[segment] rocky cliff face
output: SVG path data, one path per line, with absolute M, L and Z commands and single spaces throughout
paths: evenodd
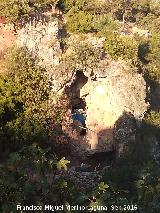
M 29 23 L 26 24 L 23 28 L 19 30 L 17 40 L 17 45 L 21 47 L 26 47 L 32 55 L 37 61 L 38 64 L 46 69 L 48 73 L 50 78 L 52 79 L 54 87 L 53 88 L 56 92 L 61 86 L 61 82 L 63 85 L 64 76 L 62 72 L 63 72 L 63 67 L 61 63 L 60 64 L 62 51 L 60 47 L 59 33 L 59 29 L 58 18 L 54 17 L 56 18 L 51 18 L 51 20 L 47 22 L 42 22 L 41 19 L 35 22 Z
M 126 63 L 121 61 L 117 62 L 111 62 L 105 69 L 106 76 L 100 76 L 95 80 L 89 80 L 80 91 L 81 97 L 85 97 L 86 105 L 87 105 L 86 114 L 87 116 L 86 123 L 88 130 L 88 141 L 91 145 L 91 149 L 96 149 L 100 151 L 105 150 L 111 149 L 113 144 L 111 142 L 113 139 L 113 131 L 115 124 L 121 117 L 124 113 L 128 113 L 132 114 L 135 118 L 139 119 L 147 109 L 148 105 L 145 101 L 146 95 L 146 84 L 142 76 L 131 69 Z M 120 130 L 125 132 L 125 127 Z
M 39 23 L 35 25 L 27 25 L 19 31 L 17 41 L 17 45 L 27 47 L 30 52 L 37 61 L 40 66 L 45 67 L 53 81 L 53 88 L 55 92 L 62 88 L 67 91 L 73 102 L 75 98 L 77 98 L 84 101 L 86 106 L 82 108 L 86 114 L 86 119 L 85 126 L 83 126 L 79 123 L 80 128 L 86 129 L 86 136 L 77 136 L 79 141 L 85 141 L 87 149 L 94 150 L 99 152 L 112 150 L 114 145 L 113 134 L 115 128 L 115 124 L 121 117 L 125 113 L 130 113 L 137 119 L 142 118 L 144 113 L 147 109 L 148 105 L 146 102 L 146 84 L 141 74 L 138 74 L 136 70 L 123 61 L 112 61 L 109 57 L 103 56 L 103 50 L 102 50 L 104 39 L 102 38 L 99 39 L 89 34 L 80 39 L 82 44 L 88 44 L 92 46 L 94 50 L 100 53 L 95 60 L 91 58 L 92 54 L 88 55 L 87 56 L 88 63 L 92 63 L 92 67 L 88 65 L 87 70 L 83 65 L 83 59 L 81 62 L 76 56 L 76 46 L 80 38 L 75 35 L 71 35 L 67 40 L 67 44 L 68 48 L 64 55 L 60 47 L 59 28 L 58 19 L 55 18 L 51 21 L 44 23 Z M 68 68 L 64 62 L 64 58 L 67 59 L 74 54 L 74 56 L 71 61 L 71 66 Z M 117 130 L 125 135 L 125 125 L 121 126 L 124 127 Z M 77 70 L 81 73 L 84 78 L 79 77 L 76 75 Z M 71 119 L 73 112 L 71 108 L 71 113 L 69 119 Z M 116 137 L 120 137 L 118 133 Z
M 48 70 L 55 68 L 55 66 L 59 65 L 61 52 L 60 45 L 58 38 L 58 19 L 55 18 L 54 21 L 43 23 L 40 22 L 35 25 L 33 24 L 28 24 L 23 28 L 20 30 L 18 35 L 17 42 L 18 46 L 23 46 L 27 47 L 30 52 L 32 53 L 33 57 L 37 57 L 39 61 L 39 64 L 44 67 Z

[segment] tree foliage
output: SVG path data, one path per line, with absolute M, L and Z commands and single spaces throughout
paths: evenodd
M 78 70 L 82 70 L 90 72 L 92 72 L 95 67 L 97 67 L 99 62 L 100 62 L 102 54 L 102 50 L 93 46 L 92 45 L 82 41 L 83 42 L 79 42 L 79 44 L 75 44 L 73 48 L 73 53 L 70 55 L 65 55 L 64 58 L 66 66 L 66 70 L 73 70 L 71 71 Z
M 88 13 L 84 11 L 80 11 L 75 13 L 69 12 L 67 14 L 67 29 L 72 32 L 88 32 L 92 30 L 92 26 L 91 24 L 93 20 L 93 15 Z
M 0 5 L 0 15 L 4 16 L 5 17 L 7 22 L 11 23 L 15 23 L 18 20 L 24 15 L 30 12 L 30 8 L 28 4 L 28 0 L 23 0 L 25 1 L 19 0 L 1 0 Z
M 153 33 L 153 35 L 150 41 L 150 49 L 148 54 L 147 57 L 146 56 L 148 62 L 147 67 L 147 71 L 148 75 L 151 79 L 159 82 L 160 80 L 160 33 Z
M 97 2 L 93 0 L 91 1 L 87 1 L 77 0 L 79 1 L 72 0 L 68 0 L 63 2 L 63 6 L 65 9 L 67 20 L 67 29 L 72 32 L 100 32 L 103 28 L 105 24 L 107 28 L 108 26 L 113 29 L 116 27 L 116 23 L 114 21 L 111 16 L 108 15 L 108 10 L 106 9 L 108 4 L 107 3 L 101 4 L 101 2 Z
M 22 207 L 23 206 L 27 206 L 35 205 L 42 206 L 44 210 L 44 205 L 48 205 L 51 202 L 52 206 L 63 205 L 75 205 L 86 206 L 85 212 L 96 209 L 98 205 L 106 205 L 106 201 L 110 205 L 115 203 L 115 202 L 119 203 L 125 198 L 123 194 L 125 194 L 120 192 L 116 196 L 114 188 L 109 186 L 103 182 L 102 182 L 94 189 L 83 190 L 77 185 L 68 178 L 66 171 L 61 170 L 64 168 L 67 169 L 66 165 L 69 161 L 63 159 L 59 160 L 56 156 L 52 154 L 48 151 L 39 147 L 36 143 L 31 146 L 26 146 L 18 152 L 12 153 L 7 161 L 4 166 L 0 167 L 0 205 L 0 209 L 2 213 L 9 212 L 16 212 L 16 205 L 20 203 Z M 68 212 L 67 207 L 65 212 Z M 73 211 L 78 213 L 78 210 Z M 114 196 L 114 200 L 112 199 Z
M 6 70 L 5 74 L 0 76 L 0 122 L 1 120 L 0 129 L 0 135 L 1 139 L 0 144 L 1 151 L 6 150 L 10 151 L 15 145 L 19 147 L 25 144 L 30 144 L 36 141 L 39 141 L 39 143 L 47 142 L 53 133 L 54 135 L 53 126 L 62 123 L 63 113 L 66 110 L 65 105 L 67 103 L 64 98 L 58 99 L 55 94 L 52 93 L 52 85 L 44 69 L 43 69 L 36 65 L 33 59 L 31 58 L 26 49 L 21 49 L 13 48 L 8 54 L 5 61 L 6 65 Z
M 159 132 L 160 124 L 160 112 L 158 111 L 151 111 L 150 113 L 146 114 L 145 118 L 145 122 L 148 128 L 146 128 L 152 130 L 152 133 L 156 135 L 156 136 L 160 136 Z
M 35 10 L 41 8 L 43 8 L 48 5 L 55 5 L 57 2 L 57 0 L 1 0 L 0 3 L 0 15 L 4 16 L 6 19 L 7 23 L 11 23 L 16 24 L 17 21 L 25 15 L 28 15 Z
M 141 210 L 141 211 L 145 211 L 147 213 L 153 212 L 157 212 L 158 213 L 160 210 L 160 177 L 160 173 L 159 168 L 155 167 L 154 166 L 152 163 L 151 165 L 145 168 L 141 171 L 139 180 L 136 182 L 137 190 L 138 197 Z
M 121 58 L 125 60 L 130 60 L 134 63 L 138 62 L 137 61 L 138 55 L 138 46 L 134 38 L 132 38 L 128 36 L 120 36 L 116 33 L 111 33 L 113 34 L 108 34 L 107 38 L 106 36 L 106 41 L 104 45 L 104 47 L 107 53 L 110 54 L 113 59 L 118 60 L 116 59 Z
M 58 184 L 53 186 L 55 187 L 51 187 L 52 182 L 49 181 L 49 177 L 47 175 L 52 175 L 53 171 L 56 173 L 56 166 L 59 162 L 54 155 L 49 154 L 47 150 L 44 150 L 37 145 L 36 143 L 31 146 L 26 146 L 22 148 L 19 152 L 11 154 L 9 159 L 4 167 L 0 168 L 0 172 L 1 176 L 0 181 L 1 196 L 0 200 L 1 206 L 0 208 L 1 212 L 10 212 L 8 211 L 16 212 L 16 204 L 21 203 L 21 205 L 41 205 L 49 203 L 47 202 L 52 202 L 53 204 L 63 202 L 61 196 L 63 193 L 62 181 L 59 179 L 55 182 Z

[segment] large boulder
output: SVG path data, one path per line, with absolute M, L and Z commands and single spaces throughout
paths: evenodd
M 125 113 L 123 112 L 130 113 L 138 120 L 142 118 L 148 107 L 148 103 L 146 103 L 146 83 L 142 76 L 134 70 L 128 66 L 124 61 L 120 61 L 118 62 L 112 62 L 107 66 L 105 68 L 105 76 L 100 76 L 101 73 L 98 73 L 99 77 L 93 80 L 89 79 L 87 83 L 84 85 L 80 91 L 80 96 L 85 98 L 86 104 L 86 114 L 87 138 L 88 143 L 90 143 L 91 149 L 101 152 L 106 151 L 112 150 L 114 145 L 113 134 L 113 130 L 116 123 L 123 115 Z M 120 133 L 124 132 L 126 139 L 131 132 L 128 129 L 126 133 L 126 126 L 121 124 L 121 129 L 116 130 Z

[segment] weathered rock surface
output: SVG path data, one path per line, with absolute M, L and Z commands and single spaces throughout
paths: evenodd
M 103 46 L 104 38 L 97 38 L 90 34 L 82 36 L 81 40 L 82 46 L 88 44 L 93 47 L 86 56 L 87 58 L 87 66 L 83 59 L 84 52 L 83 51 L 79 53 L 82 58 L 81 62 L 78 58 L 75 61 L 76 53 L 76 47 L 80 36 L 72 35 L 66 40 L 68 48 L 63 55 L 60 45 L 59 32 L 59 23 L 57 17 L 51 21 L 44 23 L 39 23 L 35 25 L 27 25 L 19 31 L 17 42 L 18 46 L 26 46 L 28 49 L 37 60 L 40 66 L 45 67 L 53 81 L 53 90 L 57 92 L 62 88 L 70 88 L 69 92 L 72 97 L 82 98 L 86 104 L 85 111 L 86 109 L 86 123 L 87 135 L 78 137 L 76 134 L 76 139 L 74 139 L 74 134 L 72 134 L 74 140 L 78 145 L 83 144 L 83 154 L 86 146 L 86 149 L 94 150 L 99 152 L 112 150 L 114 145 L 113 135 L 113 131 L 116 121 L 122 116 L 124 112 L 130 113 L 137 119 L 142 118 L 148 107 L 148 103 L 146 103 L 146 83 L 141 75 L 137 73 L 137 71 L 124 61 L 111 61 L 107 55 L 103 55 Z M 83 73 L 85 77 L 85 82 L 80 82 L 80 79 L 74 74 L 78 71 Z M 130 133 L 125 127 L 126 126 L 122 124 L 123 130 L 118 130 L 118 134 L 123 132 L 126 137 L 127 138 Z M 93 56 L 93 52 L 97 54 L 95 60 Z M 71 64 L 67 67 L 69 59 Z M 68 58 L 74 54 L 74 57 Z
M 118 156 L 124 155 L 124 153 L 128 153 L 129 149 L 129 146 L 132 142 L 132 144 L 136 142 L 136 131 L 138 127 L 137 124 L 136 120 L 133 115 L 129 112 L 124 112 L 121 117 L 117 120 L 114 127 L 113 136 L 114 141 Z
M 86 105 L 87 105 L 86 114 L 87 116 L 86 123 L 88 131 L 87 135 L 87 139 L 91 146 L 91 149 L 95 149 L 98 151 L 106 151 L 111 150 L 114 144 L 112 143 L 114 126 L 116 122 L 123 114 L 125 112 L 131 113 L 136 119 L 139 119 L 147 109 L 148 105 L 145 101 L 146 95 L 146 84 L 142 76 L 134 71 L 123 62 L 121 61 L 119 62 L 113 62 L 105 67 L 105 71 L 106 75 L 105 77 L 99 75 L 96 80 L 89 80 L 85 85 L 80 91 L 81 97 L 85 97 Z M 123 131 L 127 138 L 129 134 L 128 130 L 126 130 L 124 125 Z
M 28 25 L 20 30 L 17 40 L 17 44 L 20 46 L 26 46 L 33 56 L 38 58 L 40 61 L 40 65 L 41 65 L 48 69 L 51 69 L 58 65 L 59 65 L 59 61 L 61 52 L 60 47 L 59 41 L 57 37 L 58 35 L 58 21 L 56 18 L 54 21 L 50 22 L 44 24 L 40 23 L 36 25 Z
M 21 47 L 26 47 L 35 59 L 37 60 L 38 64 L 46 69 L 49 75 L 49 76 L 52 80 L 54 87 L 53 85 L 53 90 L 55 91 L 59 90 L 64 83 L 64 82 L 66 78 L 64 69 L 63 64 L 59 63 L 61 62 L 61 57 L 62 51 L 60 47 L 60 40 L 58 39 L 59 27 L 58 20 L 59 19 L 55 18 L 51 21 L 43 23 L 42 20 L 35 24 L 26 24 L 23 28 L 19 30 L 17 41 L 17 45 Z

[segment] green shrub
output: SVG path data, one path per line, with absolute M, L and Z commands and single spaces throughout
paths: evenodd
M 28 4 L 28 1 L 27 0 L 21 1 L 23 0 L 2 0 L 0 3 L 0 15 L 5 16 L 7 22 L 11 23 L 15 23 L 18 20 L 24 15 L 29 13 L 30 12 L 30 8 Z
M 90 2 L 91 1 L 81 0 L 76 1 L 74 0 L 66 0 L 64 4 L 67 14 L 66 13 L 67 21 L 67 27 L 69 31 L 74 32 L 103 32 L 100 34 L 104 34 L 105 29 L 115 30 L 117 26 L 112 17 L 108 12 L 108 10 L 106 14 L 103 10 L 105 5 L 100 3 L 93 0 Z
M 69 11 L 67 14 L 67 29 L 71 32 L 98 32 L 100 36 L 104 36 L 108 31 L 113 31 L 117 29 L 117 23 L 112 19 L 111 15 L 101 14 L 93 14 L 90 12 L 83 11 L 79 11 L 76 13 L 72 13 L 72 11 Z
M 120 36 L 116 33 L 110 33 L 106 38 L 106 40 L 104 46 L 105 49 L 108 54 L 115 60 L 118 60 L 116 59 L 121 58 L 125 60 L 130 60 L 134 63 L 138 62 L 137 61 L 138 53 L 138 48 L 136 42 L 132 37 L 124 36 Z
M 37 9 L 42 8 L 49 4 L 51 5 L 55 5 L 58 1 L 59 0 L 35 0 L 31 1 L 25 0 L 1 0 L 0 5 L 0 15 L 4 16 L 6 19 L 7 23 L 11 23 L 15 25 L 17 24 L 15 23 L 25 15 L 28 15 L 33 11 Z
M 147 66 L 147 73 L 150 79 L 154 80 L 158 82 L 160 81 L 160 33 L 155 33 L 152 36 L 151 40 L 150 38 L 150 50 L 146 58 L 147 58 L 148 63 Z
M 75 14 L 76 13 L 81 10 L 91 12 L 97 14 L 103 13 L 107 13 L 111 10 L 110 9 L 109 7 L 110 3 L 106 1 L 107 2 L 102 2 L 94 0 L 86 1 L 88 0 L 62 0 L 61 2 L 61 6 L 65 12 L 68 12 L 70 10 L 74 10 Z
M 97 205 L 101 205 L 106 206 L 106 203 L 111 205 L 116 203 L 117 204 L 122 204 L 122 201 L 128 203 L 127 199 L 125 199 L 123 191 L 121 194 L 120 190 L 116 195 L 114 188 L 108 185 L 103 182 L 99 183 L 95 188 L 82 189 L 76 182 L 71 181 L 68 177 L 66 172 L 68 165 L 69 161 L 63 157 L 58 159 L 55 155 L 51 154 L 48 150 L 40 148 L 36 143 L 31 146 L 24 146 L 19 152 L 15 152 L 10 155 L 8 160 L 4 165 L 0 167 L 0 196 L 0 210 L 2 213 L 11 212 L 16 213 L 17 211 L 16 207 L 18 203 L 22 206 L 29 206 L 33 205 L 42 206 L 43 210 L 45 205 L 49 205 L 50 202 L 53 206 L 62 205 L 85 206 L 87 210 L 84 210 L 84 213 L 87 213 Z M 75 213 L 80 211 L 74 210 Z M 68 212 L 66 209 L 64 212 Z M 56 212 L 61 212 L 57 210 Z
M 84 11 L 80 11 L 76 13 L 75 13 L 71 11 L 70 10 L 67 14 L 67 29 L 71 32 L 87 32 L 92 30 L 92 22 L 94 17 L 93 15 L 89 13 Z
M 160 211 L 160 207 L 159 203 L 160 199 L 160 178 L 159 180 L 160 175 L 160 171 L 158 166 L 155 166 L 152 162 L 152 164 L 150 163 L 140 172 L 138 181 L 136 181 L 137 193 L 138 202 L 139 207 L 143 213 L 144 212 L 148 213 L 153 212 L 157 213 Z
M 74 9 L 75 13 L 79 11 L 79 10 L 83 10 L 84 6 L 86 5 L 88 1 L 86 0 L 63 0 L 61 4 L 62 4 L 62 6 L 65 11 L 66 12 L 67 12 L 72 9 Z
M 40 148 L 36 143 L 31 146 L 25 146 L 18 152 L 12 153 L 7 161 L 7 163 L 0 167 L 0 190 L 1 188 L 0 197 L 0 211 L 3 213 L 12 211 L 13 212 L 17 212 L 16 208 L 17 204 L 26 205 L 43 205 L 51 203 L 55 206 L 57 202 L 63 204 L 64 200 L 62 198 L 67 192 L 72 191 L 72 188 L 60 174 L 58 180 L 54 179 L 54 186 L 53 183 L 53 179 L 50 178 L 51 183 L 47 174 L 54 174 L 54 175 L 58 172 L 58 165 L 61 169 L 59 170 L 63 171 L 64 165 L 66 169 L 67 160 L 59 161 L 55 156 L 50 154 L 47 150 Z M 55 178 L 55 176 L 52 177 Z
M 159 32 L 160 24 L 160 17 L 154 14 L 150 13 L 148 15 L 144 17 L 139 20 L 138 21 L 137 23 L 140 27 L 148 30 L 152 33 L 157 33 Z
M 66 61 L 66 69 L 69 70 L 82 70 L 90 72 L 97 67 L 98 64 L 101 59 L 102 51 L 102 50 L 93 46 L 92 45 L 82 41 L 82 42 L 77 43 L 74 47 L 74 52 L 70 56 L 69 58 L 67 54 Z
M 15 92 L 10 94 L 16 97 L 18 94 L 21 98 L 22 103 L 23 101 L 23 106 L 26 113 L 30 113 L 32 111 L 36 112 L 40 111 L 41 106 L 49 99 L 49 94 L 51 90 L 51 82 L 49 81 L 45 70 L 36 65 L 34 61 L 30 56 L 26 49 L 21 49 L 13 48 L 8 54 L 5 61 L 7 75 L 5 84 L 3 89 L 6 90 L 8 89 L 13 90 L 13 88 L 17 88 Z M 10 92 L 9 91 L 4 93 L 8 94 Z M 7 88 L 5 85 L 8 84 Z
M 54 94 L 52 92 L 52 85 L 47 74 L 45 70 L 36 65 L 34 61 L 30 56 L 26 49 L 21 49 L 14 48 L 7 54 L 5 63 L 6 65 L 6 70 L 3 75 L 0 76 L 0 139 L 1 137 L 0 145 L 1 153 L 4 148 L 7 152 L 13 149 L 14 145 L 16 147 L 23 146 L 23 144 L 30 144 L 36 141 L 47 144 L 50 136 L 54 133 L 53 126 L 61 123 L 63 119 L 63 114 L 67 108 L 65 108 L 67 101 L 64 97 L 59 98 Z
M 150 126 L 154 128 L 160 128 L 160 112 L 152 111 L 146 115 L 145 118 L 145 123 Z
M 97 32 L 99 36 L 105 36 L 109 33 L 117 30 L 118 28 L 118 24 L 113 19 L 111 15 L 112 14 L 99 14 L 94 16 L 92 24 L 92 28 Z

